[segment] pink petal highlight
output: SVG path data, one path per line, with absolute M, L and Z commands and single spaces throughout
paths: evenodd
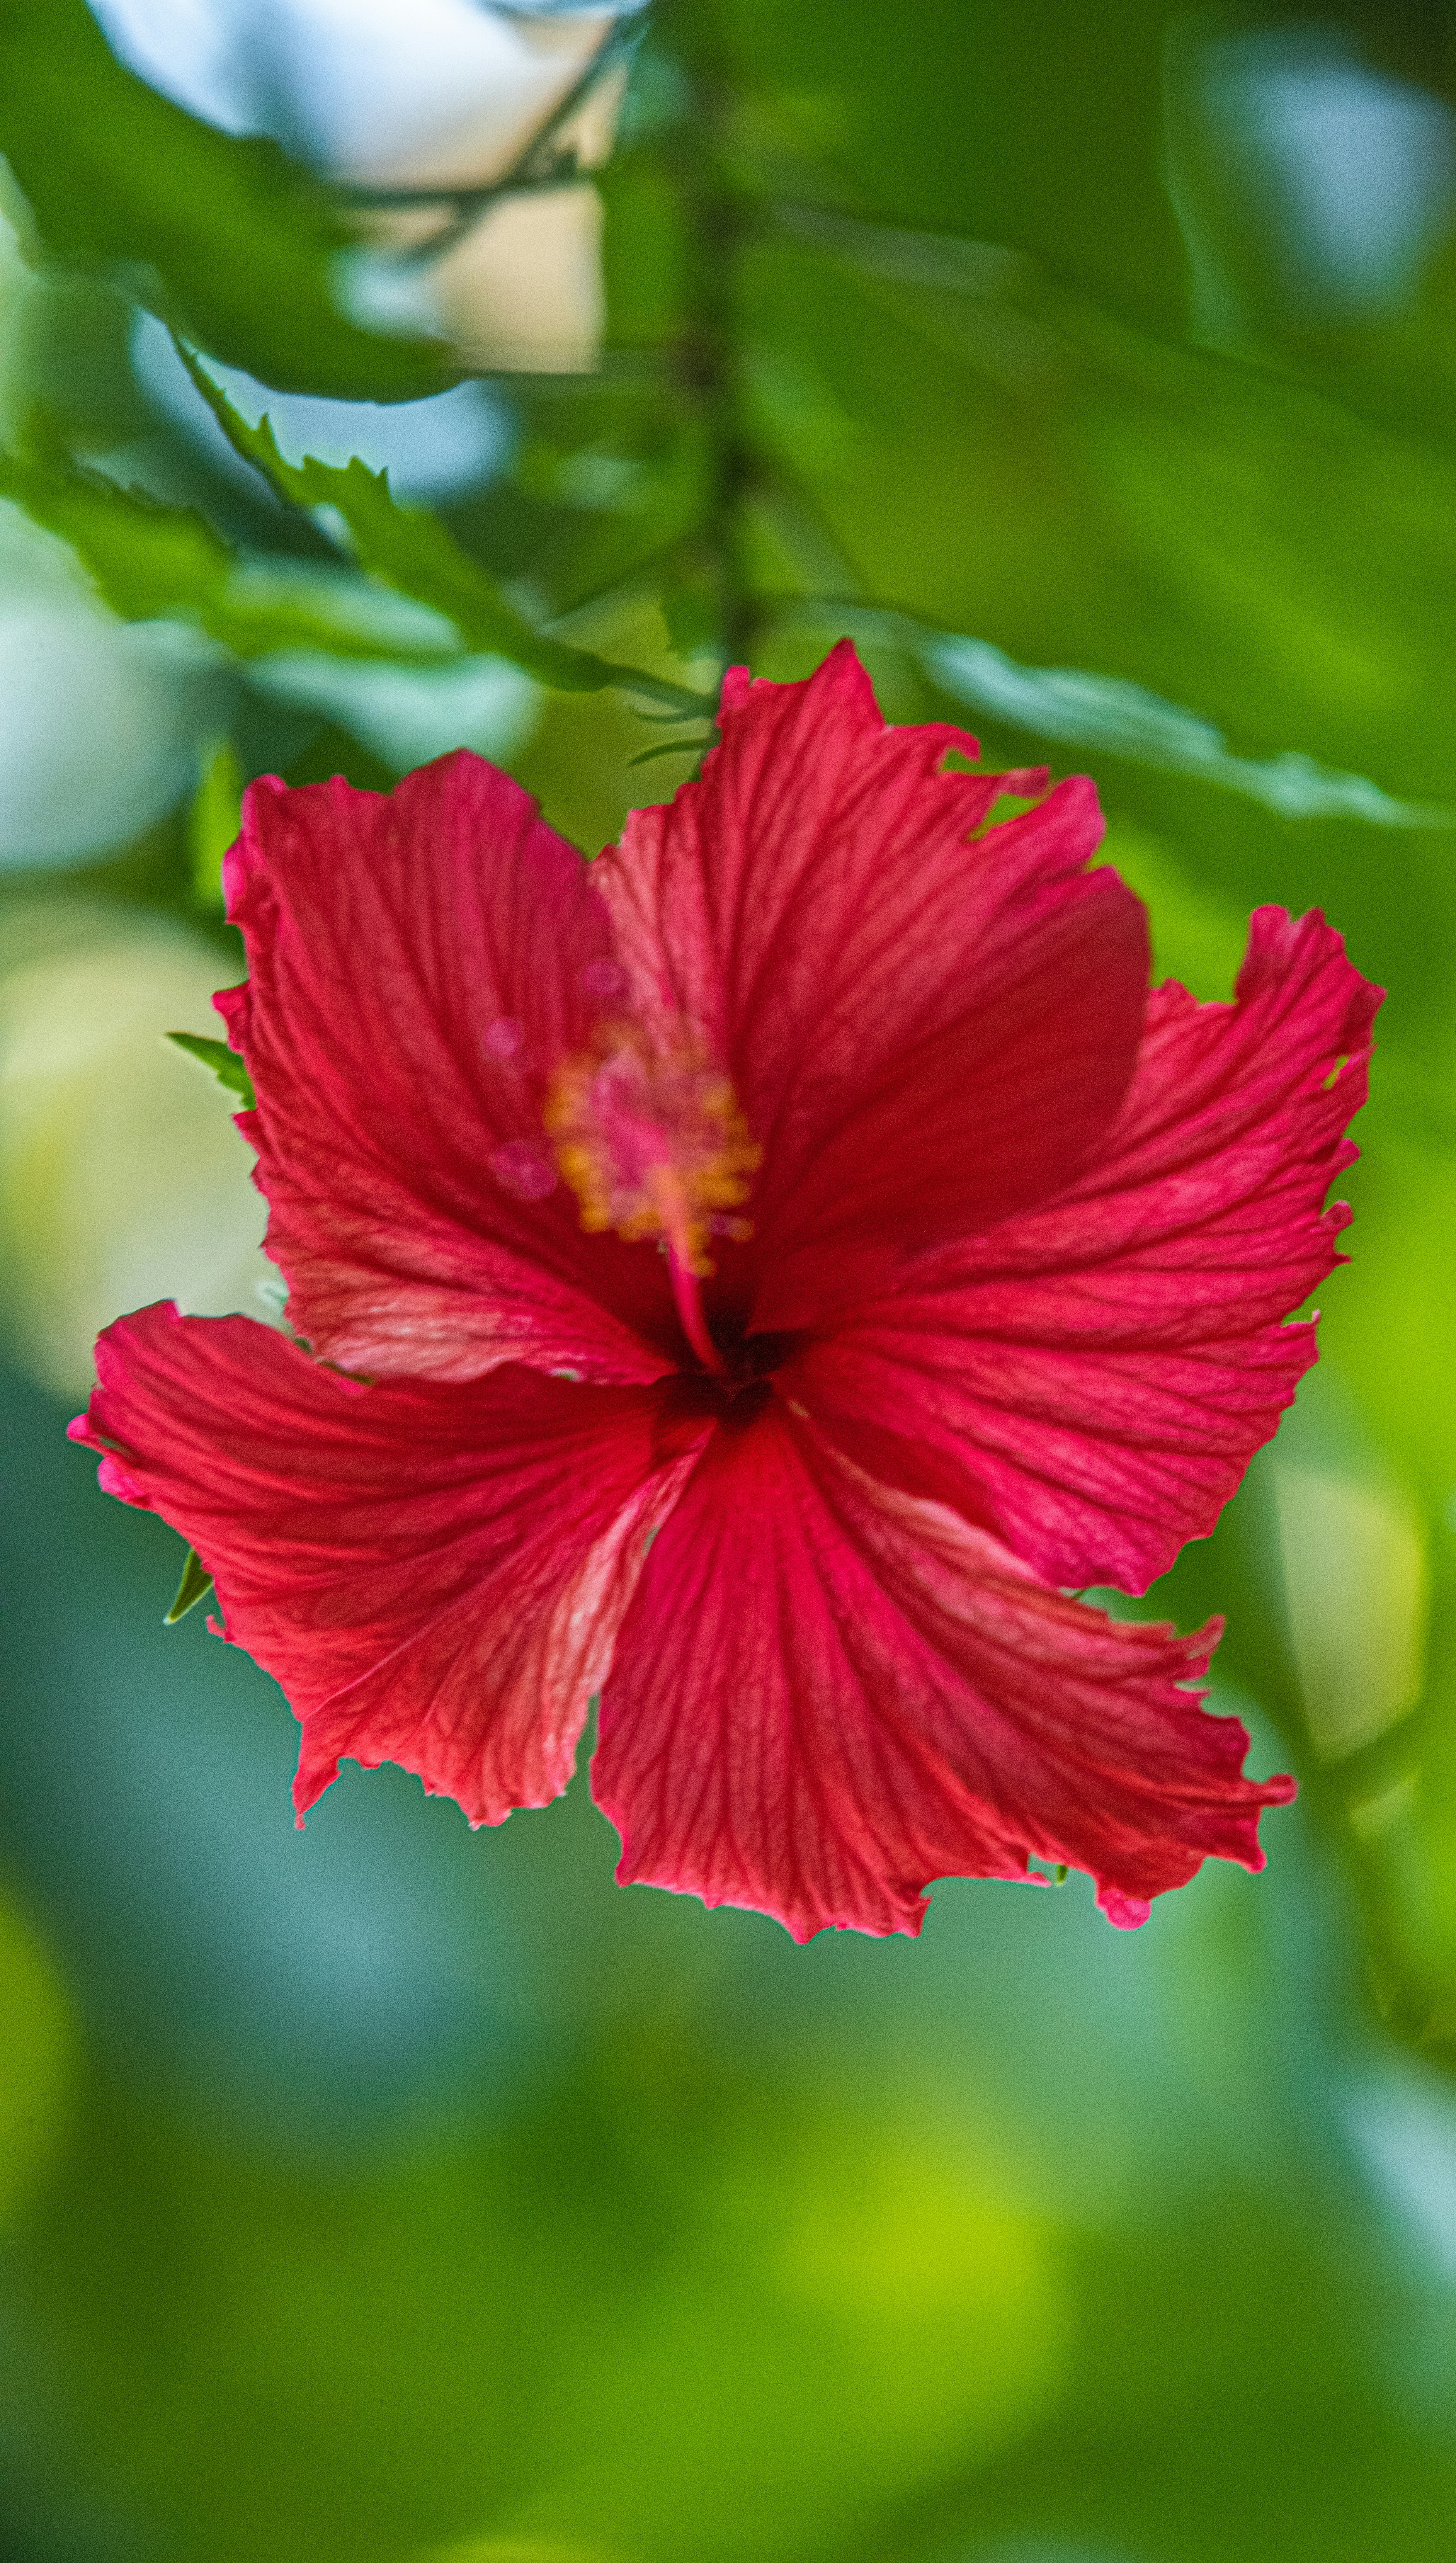
M 623 1837 L 620 1875 L 775 1914 L 798 1940 L 832 1924 L 873 1933 L 919 1932 L 927 1883 L 941 1875 L 1024 1877 L 1030 1857 L 1089 1870 L 1112 1920 L 1131 1925 L 1153 1895 L 1185 1881 L 1209 1855 L 1260 1868 L 1259 1811 L 1293 1796 L 1292 1781 L 1248 1782 L 1240 1776 L 1248 1738 L 1236 1720 L 1208 1715 L 1187 1687 L 1205 1668 L 1218 1628 L 1180 1639 L 1169 1628 L 1116 1622 L 1044 1588 L 1010 1552 L 942 1509 L 872 1483 L 775 1405 L 746 1430 L 715 1437 L 657 1541 L 623 1626 L 603 1697 L 593 1793 Z
M 1322 917 L 1258 911 L 1234 1004 L 1199 1005 L 1173 984 L 1154 992 L 1137 1073 L 1119 1117 L 1083 1174 L 1048 1202 L 919 1262 L 795 1364 L 792 1390 L 859 1464 L 999 1532 L 1050 1583 L 1146 1589 L 1189 1537 L 1207 1533 L 1317 1354 L 1313 1324 L 1283 1322 L 1336 1266 L 1345 1207 L 1324 1207 L 1331 1182 L 1354 1157 L 1344 1128 L 1364 1098 L 1371 1023 L 1381 995 L 1358 975 Z
M 243 1318 L 191 1319 L 158 1305 L 112 1326 L 99 1343 L 100 1385 L 73 1434 L 101 1453 L 103 1485 L 161 1514 L 191 1542 L 214 1575 L 226 1632 L 282 1683 L 304 1727 L 295 1798 L 301 1816 L 336 1775 L 340 1758 L 398 1763 L 459 1803 L 473 1824 L 497 1824 L 516 1806 L 546 1804 L 568 1781 L 589 1696 L 601 1686 L 649 1539 L 692 1462 L 692 1435 L 663 1433 L 662 1396 L 648 1389 L 583 1387 L 511 1366 L 461 1388 L 410 1380 L 363 1385 L 319 1364 L 276 1332 Z

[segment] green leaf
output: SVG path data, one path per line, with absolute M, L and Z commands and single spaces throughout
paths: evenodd
M 245 1062 L 222 1041 L 173 1030 L 166 1038 L 210 1069 L 224 1087 L 241 1098 L 244 1108 L 255 1108 L 256 1096 Z
M 241 823 L 242 774 L 229 740 L 220 741 L 208 762 L 189 814 L 188 831 L 193 892 L 200 904 L 219 912 L 223 905 L 222 861 L 239 834 Z
M 0 493 L 72 545 L 110 609 L 127 621 L 181 618 L 195 623 L 239 658 L 249 659 L 290 650 L 324 650 L 337 657 L 439 662 L 460 656 L 447 630 L 405 611 L 362 579 L 294 561 L 242 559 L 195 508 L 171 506 L 86 470 L 0 454 Z
M 695 738 L 682 738 L 658 743 L 643 749 L 627 759 L 628 768 L 632 769 L 666 757 L 687 755 L 702 756 L 714 743 L 714 733 L 710 732 Z
M 206 1569 L 195 1550 L 189 1547 L 175 1595 L 164 1617 L 164 1626 L 173 1626 L 186 1616 L 213 1587 L 214 1579 L 210 1571 Z
M 1047 739 L 1108 751 L 1136 763 L 1220 784 L 1290 818 L 1343 817 L 1385 828 L 1449 828 L 1456 824 L 1456 809 L 1397 800 L 1362 775 L 1331 769 L 1294 750 L 1261 761 L 1237 755 L 1213 723 L 1130 681 L 1077 669 L 1031 668 L 1016 663 L 988 642 L 956 635 L 924 635 L 918 646 L 923 665 L 941 690 L 980 712 Z
M 772 618 L 787 626 L 800 620 L 816 626 L 829 619 L 906 650 L 937 689 L 974 711 L 1042 739 L 1112 754 L 1135 764 L 1221 785 L 1289 819 L 1342 818 L 1389 829 L 1449 829 L 1456 826 L 1456 807 L 1398 800 L 1365 776 L 1325 766 L 1306 754 L 1291 750 L 1263 760 L 1239 756 L 1212 722 L 1129 680 L 1073 668 L 1037 668 L 1018 663 L 986 640 L 930 629 L 902 613 L 853 599 L 804 598 L 780 604 Z
M 276 491 L 304 510 L 327 509 L 341 521 L 360 566 L 374 577 L 450 619 L 468 649 L 505 658 L 542 684 L 565 691 L 596 690 L 611 685 L 690 713 L 714 709 L 711 698 L 642 671 L 616 665 L 534 629 L 480 563 L 467 553 L 440 519 L 428 510 L 400 505 L 390 493 L 387 472 L 374 472 L 357 456 L 341 468 L 308 458 L 296 466 L 283 457 L 267 416 L 254 428 L 240 415 L 193 351 L 177 342 L 192 379 L 237 452 L 257 468 Z
M 167 320 L 185 327 L 217 354 L 283 389 L 390 401 L 428 395 L 459 377 L 438 342 L 377 336 L 346 319 L 330 292 L 332 263 L 359 238 L 338 195 L 269 140 L 221 132 L 154 91 L 114 58 L 85 0 L 0 0 L 0 142 L 50 253 L 67 265 L 113 278 Z

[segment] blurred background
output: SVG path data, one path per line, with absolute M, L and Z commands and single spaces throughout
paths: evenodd
M 0 2553 L 25 2563 L 1332 2563 L 1442 2551 L 1456 2496 L 1456 9 L 1446 0 L 1171 8 L 1159 0 L 671 0 L 615 11 L 403 0 L 0 0 Z M 146 1299 L 278 1315 L 246 1151 L 218 1084 L 163 1034 L 216 1032 L 209 995 L 240 971 L 217 886 L 243 783 L 259 771 L 375 785 L 461 742 L 504 761 L 588 852 L 693 770 L 724 658 L 798 677 L 842 630 L 857 636 L 892 719 L 963 718 L 997 761 L 1095 773 L 1117 862 L 1149 904 L 1159 973 L 1227 995 L 1253 903 L 1321 904 L 1389 995 L 1321 1365 L 1220 1526 L 1140 1610 L 1229 1617 L 1214 1701 L 1249 1721 L 1258 1769 L 1296 1768 L 1301 1802 L 1266 1819 L 1263 1878 L 1214 1866 L 1129 1936 L 1098 1921 L 1087 1889 L 941 1884 L 921 1941 L 791 1943 L 771 1922 L 610 1882 L 615 1841 L 584 1792 L 481 1836 L 401 1773 L 348 1770 L 298 1834 L 288 1802 L 296 1729 L 275 1686 L 192 1618 L 164 1630 L 182 1544 L 104 1497 L 63 1428 L 87 1392 L 96 1328 Z

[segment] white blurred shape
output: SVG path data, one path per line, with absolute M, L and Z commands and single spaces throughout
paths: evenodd
M 471 0 L 91 0 L 94 11 L 117 56 L 149 83 L 204 119 L 232 131 L 268 133 L 328 169 L 375 174 L 408 160 L 450 128 L 469 128 L 478 139 L 482 120 L 503 139 L 544 115 L 619 9 L 499 11 Z
M 1343 29 L 1278 27 L 1206 39 L 1196 28 L 1174 28 L 1169 50 L 1166 177 L 1193 267 L 1197 321 L 1215 341 L 1239 334 L 1245 296 L 1225 235 L 1229 214 L 1256 227 L 1267 278 L 1289 318 L 1372 318 L 1409 300 L 1430 253 L 1449 224 L 1456 190 L 1456 120 L 1445 102 L 1430 93 L 1365 65 Z
M 66 1393 L 84 1392 L 91 1378 L 93 1338 L 114 1315 L 163 1297 L 202 1312 L 272 1313 L 259 1291 L 275 1272 L 260 1250 L 266 1210 L 251 1180 L 251 1154 L 232 1124 L 228 1098 L 210 1074 L 164 1039 L 169 1029 L 216 1031 L 211 995 L 229 972 L 215 945 L 184 927 L 95 908 L 22 912 L 8 920 L 0 947 L 0 1269 L 7 1331 L 25 1365 L 44 1385 Z
M 1417 2070 L 1387 2066 L 1355 2086 L 1347 2101 L 1347 2122 L 1374 2182 L 1428 2262 L 1448 2280 L 1456 2280 L 1456 2095 Z
M 253 119 L 253 86 L 239 41 L 244 10 L 212 0 L 90 0 L 94 13 L 117 58 L 149 84 L 198 116 L 233 131 L 259 130 Z M 259 15 L 266 14 L 267 0 L 261 0 Z
M 539 698 L 535 685 L 505 661 L 475 656 L 435 670 L 395 663 L 350 660 L 312 652 L 279 653 L 252 663 L 249 674 L 251 685 L 280 700 L 338 720 L 398 774 L 462 745 L 499 760 L 509 755 L 530 733 Z
M 480 382 L 465 382 L 425 400 L 396 405 L 337 400 L 273 390 L 240 369 L 209 359 L 208 370 L 235 409 L 254 427 L 267 414 L 286 459 L 298 463 L 309 457 L 339 467 L 356 455 L 374 471 L 388 470 L 393 493 L 403 500 L 446 500 L 484 482 L 500 469 L 509 451 L 513 426 L 504 405 Z M 138 312 L 132 325 L 131 362 L 140 384 L 157 407 L 219 469 L 256 487 L 256 475 L 233 449 L 179 356 L 166 325 L 149 312 Z
M 201 736 L 218 725 L 222 678 L 218 653 L 199 635 L 169 623 L 124 625 L 104 608 L 67 546 L 6 503 L 0 505 L 0 870 L 63 865 L 119 846 L 163 815 L 191 785 Z
M 472 0 L 92 0 L 96 15 L 120 59 L 191 111 L 233 132 L 265 132 L 331 173 L 384 188 L 487 187 L 499 181 L 583 80 L 585 92 L 552 141 L 583 170 L 609 156 L 624 84 L 621 63 L 586 78 L 616 19 L 634 14 L 640 0 L 591 9 L 490 8 Z M 585 183 L 542 189 L 484 207 L 478 220 L 433 260 L 427 243 L 445 224 L 448 206 L 415 207 L 371 214 L 374 241 L 340 257 L 334 289 L 358 324 L 410 332 L 449 330 L 468 358 L 486 367 L 566 372 L 589 369 L 598 358 L 603 322 L 599 204 Z
M 1316 286 L 1333 304 L 1377 309 L 1408 295 L 1444 220 L 1453 188 L 1451 113 L 1437 98 L 1350 63 L 1328 62 L 1272 66 L 1250 101 L 1263 107 L 1263 139 L 1270 162 L 1282 181 Z
M 1398 1489 L 1275 1455 L 1272 1471 L 1286 1612 L 1307 1719 L 1322 1757 L 1336 1759 L 1371 1740 L 1417 1702 L 1422 1688 L 1428 1592 L 1426 1541 L 1413 1503 Z
M 167 625 L 123 625 L 99 613 L 6 602 L 0 605 L 0 698 L 6 709 L 0 732 L 0 870 L 66 865 L 123 844 L 168 812 L 189 788 L 216 679 L 191 635 Z

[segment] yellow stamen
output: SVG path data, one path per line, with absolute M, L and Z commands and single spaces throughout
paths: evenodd
M 634 1024 L 603 1026 L 594 1053 L 565 1062 L 554 1079 L 545 1107 L 545 1127 L 554 1140 L 557 1169 L 579 1199 L 581 1226 L 589 1232 L 614 1232 L 632 1242 L 658 1237 L 687 1276 L 707 1280 L 715 1270 L 709 1242 L 715 1234 L 745 1239 L 752 1226 L 739 1215 L 762 1151 L 750 1138 L 729 1082 L 702 1043 L 684 1031 L 665 1044 L 651 1044 Z

